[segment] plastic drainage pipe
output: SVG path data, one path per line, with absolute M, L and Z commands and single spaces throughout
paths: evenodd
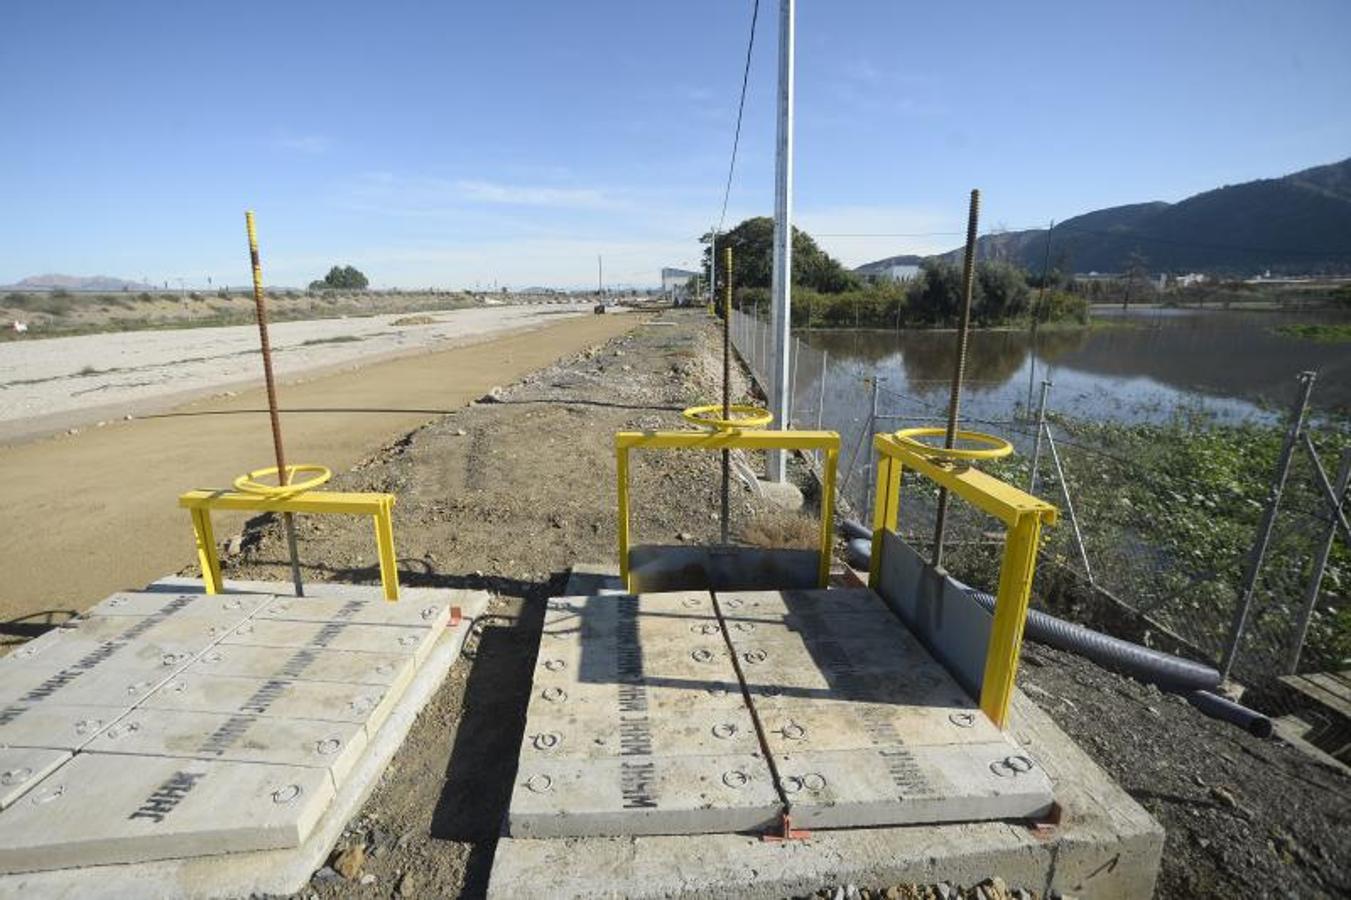
M 1157 685 L 1160 689 L 1181 694 L 1204 715 L 1235 725 L 1258 737 L 1268 737 L 1272 732 L 1272 724 L 1267 716 L 1210 691 L 1221 683 L 1221 675 L 1214 668 L 1103 634 L 1036 610 L 1028 610 L 1024 634 L 1030 639 L 1083 657 L 1102 667 L 1120 672 L 1143 682 Z M 871 542 L 860 537 L 847 542 L 847 559 L 856 566 L 866 567 L 870 560 Z M 996 603 L 993 596 L 957 582 L 984 609 L 993 614 Z

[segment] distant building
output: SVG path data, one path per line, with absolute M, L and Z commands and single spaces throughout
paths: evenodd
M 886 267 L 877 273 L 877 278 L 898 282 L 907 282 L 917 277 L 920 273 L 920 266 L 915 264 L 893 264 Z

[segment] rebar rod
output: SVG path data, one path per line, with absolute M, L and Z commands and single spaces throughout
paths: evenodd
M 960 410 L 960 398 L 966 359 L 974 282 L 975 260 L 980 194 L 978 189 L 972 189 L 970 197 L 968 225 L 963 272 L 963 294 L 957 338 L 957 352 L 952 381 L 944 448 L 951 449 L 955 442 Z M 942 563 L 948 501 L 947 488 L 940 488 L 936 518 L 932 562 L 933 568 L 940 568 Z
M 290 478 L 286 463 L 280 423 L 273 368 L 260 260 L 260 256 L 253 211 L 246 211 L 246 226 L 251 262 L 253 291 L 263 364 L 270 421 L 279 486 L 289 485 Z M 287 540 L 292 578 L 296 596 L 305 596 L 299 565 L 298 549 L 293 516 L 290 512 L 282 514 Z

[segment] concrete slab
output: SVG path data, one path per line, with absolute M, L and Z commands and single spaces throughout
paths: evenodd
M 87 610 L 86 616 L 146 616 L 162 614 L 180 618 L 237 614 L 240 620 L 247 618 L 273 598 L 267 593 L 251 594 L 239 593 L 211 595 L 200 593 L 154 591 L 127 591 L 114 594 Z
M 441 627 L 412 627 L 364 625 L 344 622 L 309 622 L 255 619 L 235 627 L 220 640 L 223 645 L 245 645 L 280 648 L 351 651 L 410 655 L 418 664 L 424 659 Z
M 265 679 L 284 678 L 383 686 L 390 692 L 400 690 L 412 676 L 415 667 L 412 655 L 314 649 L 307 647 L 282 649 L 240 644 L 217 644 L 180 671 L 187 676 L 211 675 L 253 677 Z
M 66 658 L 64 649 L 48 657 L 29 659 L 6 657 L 0 664 L 0 703 L 33 703 L 47 701 L 74 704 L 125 706 L 135 698 L 143 695 L 183 668 L 193 658 L 189 655 L 154 645 L 80 641 L 79 653 Z
M 333 682 L 254 678 L 182 673 L 173 677 L 141 702 L 139 708 L 245 715 L 271 716 L 289 719 L 305 719 L 354 722 L 366 725 L 369 733 L 380 727 L 397 697 L 397 691 L 391 693 L 380 686 Z
M 140 898 L 231 898 L 260 895 L 290 895 L 301 890 L 324 861 L 351 818 L 357 814 L 424 704 L 432 697 L 459 656 L 465 638 L 475 620 L 486 608 L 488 596 L 481 592 L 469 592 L 459 601 L 465 619 L 459 627 L 444 629 L 431 655 L 420 669 L 383 727 L 379 729 L 349 778 L 303 843 L 297 848 L 232 853 L 159 860 L 126 865 L 93 865 L 0 877 L 0 898 L 60 898 L 64 900 L 120 900 L 131 895 Z M 379 588 L 365 588 L 369 595 L 379 597 Z M 171 579 L 179 585 L 184 579 Z
M 988 743 L 927 746 L 878 746 L 874 748 L 776 754 L 777 772 L 795 824 L 810 828 L 863 827 L 900 824 L 1034 818 L 1048 812 L 1051 806 L 1050 781 L 1032 758 L 1003 740 Z
M 781 805 L 762 757 L 757 755 L 721 756 L 635 755 L 588 759 L 533 760 L 521 765 L 509 815 L 510 834 L 521 837 L 662 834 L 758 830 L 777 822 Z
M 73 754 L 69 751 L 33 748 L 0 747 L 0 810 L 5 809 L 20 798 L 28 790 L 71 758 Z
M 266 603 L 255 615 L 258 620 L 268 619 L 315 622 L 348 622 L 371 625 L 395 625 L 415 627 L 445 625 L 449 619 L 450 598 L 443 596 L 430 602 L 401 601 L 372 603 L 367 600 L 308 596 L 304 598 L 288 597 L 277 597 Z
M 774 818 L 780 805 L 708 593 L 687 591 L 653 595 L 621 595 L 551 600 L 545 614 L 546 636 L 541 639 L 508 826 L 513 834 L 546 835 L 642 833 L 731 830 L 763 826 Z
M 109 754 L 176 757 L 188 759 L 218 760 L 318 768 L 330 774 L 335 787 L 343 782 L 366 744 L 366 734 L 362 724 L 346 722 L 270 718 L 254 715 L 232 715 L 159 709 L 137 709 L 96 736 L 84 749 L 84 754 Z M 104 761 L 104 777 L 123 777 L 116 774 L 124 756 Z
M 46 633 L 40 640 L 21 646 L 11 654 L 15 662 L 40 662 L 56 667 L 71 665 L 104 644 L 118 644 L 117 653 L 104 664 L 106 668 L 124 667 L 128 660 L 135 662 L 150 660 L 157 655 L 165 665 L 185 662 L 221 638 L 241 622 L 237 617 L 204 615 L 179 619 L 154 620 L 149 617 L 114 616 L 72 620 L 72 625 Z
M 20 748 L 43 748 L 75 751 L 84 746 L 99 733 L 131 710 L 130 704 L 124 707 L 71 705 L 62 705 L 49 702 L 31 704 L 12 704 L 0 707 L 0 746 Z
M 498 842 L 488 889 L 488 898 L 511 898 L 538 893 L 543 885 L 554 898 L 703 898 L 732 895 L 750 900 L 812 895 L 824 885 L 849 883 L 878 890 L 900 883 L 973 885 L 992 875 L 1046 895 L 1053 889 L 1084 898 L 1143 900 L 1152 897 L 1163 844 L 1163 829 L 1078 748 L 1041 710 L 1019 692 L 1014 700 L 1012 730 L 1026 750 L 1051 777 L 1063 813 L 1060 825 L 1040 835 L 1004 822 L 951 823 L 816 831 L 809 840 L 773 844 L 736 834 L 579 838 L 567 841 L 510 837 Z
M 729 618 L 727 633 L 775 759 L 780 784 L 795 821 L 815 827 L 869 826 L 922 822 L 1034 817 L 1048 810 L 1052 801 L 1050 780 L 1014 742 L 996 729 L 952 678 L 869 590 L 718 593 L 717 602 Z M 754 631 L 737 630 L 735 624 L 756 624 Z
M 767 584 L 789 587 L 811 587 L 817 584 L 819 575 L 817 550 L 739 547 L 693 546 L 683 545 L 637 545 L 630 548 L 630 577 L 632 586 L 639 592 L 665 592 L 685 590 L 746 590 Z
M 0 814 L 0 871 L 9 873 L 105 863 L 127 863 L 171 857 L 297 846 L 308 834 L 334 795 L 331 780 L 323 769 L 143 756 L 115 757 L 83 753 L 46 778 Z

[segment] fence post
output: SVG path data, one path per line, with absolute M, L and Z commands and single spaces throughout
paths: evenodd
M 816 419 L 816 430 L 821 430 L 823 426 L 823 420 L 824 400 L 826 389 L 826 382 L 828 371 L 828 350 L 822 350 L 820 367 L 819 390 L 818 403 Z M 820 451 L 818 451 L 818 464 L 820 461 Z
M 866 488 L 870 483 L 870 475 L 875 469 L 877 457 L 877 453 L 871 438 L 877 427 L 880 378 L 874 375 L 872 387 L 870 415 L 865 432 L 869 447 L 869 455 L 865 470 L 863 482 Z M 873 498 L 871 494 L 866 494 L 864 508 L 864 521 L 870 521 L 872 511 Z
M 791 421 L 797 416 L 795 411 L 798 364 L 801 352 L 801 337 L 794 337 L 794 343 L 790 345 L 791 359 L 788 395 L 788 406 L 790 421 L 783 424 L 783 428 L 792 428 Z
M 1042 389 L 1036 427 L 1029 480 L 1028 493 L 1035 496 L 1043 430 L 1045 429 L 1045 416 L 1049 389 L 1053 386 L 1051 381 L 1045 379 L 1042 383 Z
M 1299 618 L 1297 622 L 1287 674 L 1296 674 L 1312 613 L 1319 595 L 1326 566 L 1339 526 L 1338 511 L 1346 505 L 1345 496 L 1351 481 L 1351 447 L 1342 452 L 1335 488 L 1336 503 L 1329 499 L 1330 520 L 1323 541 L 1316 556 Z
M 1090 587 L 1095 587 L 1095 583 L 1075 510 L 1053 436 L 1048 424 L 1043 422 L 1047 443 L 1064 498 L 1067 512 L 1071 522 L 1072 528 L 1084 568 L 1085 574 Z
M 1226 680 L 1230 677 L 1255 593 L 1260 572 L 1269 543 L 1295 448 L 1306 418 L 1310 396 L 1316 376 L 1311 370 L 1299 374 L 1301 387 L 1270 489 L 1268 500 L 1250 555 L 1242 586 L 1242 592 L 1236 608 L 1227 644 L 1220 666 L 1221 675 Z

